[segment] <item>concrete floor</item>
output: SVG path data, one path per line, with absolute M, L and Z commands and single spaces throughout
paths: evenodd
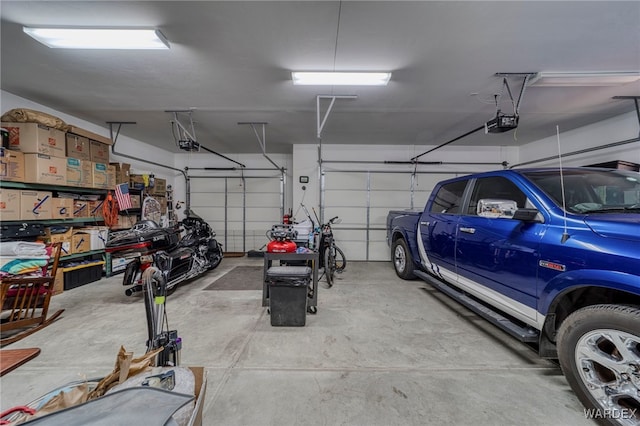
M 204 425 L 584 425 L 593 423 L 584 416 L 582 408 L 556 365 L 538 358 L 534 352 L 433 289 L 425 289 L 424 282 L 399 280 L 388 262 L 351 262 L 332 289 L 320 284 L 317 315 L 307 315 L 306 327 L 272 327 L 261 303 L 261 291 L 202 291 L 205 287 L 237 265 L 262 265 L 262 258 L 225 258 L 219 268 L 179 289 L 168 299 L 167 310 L 170 328 L 178 330 L 183 341 L 182 362 L 184 366 L 205 366 L 209 376 L 204 407 Z M 120 345 L 140 356 L 145 352 L 146 328 L 143 301 L 137 297 L 125 297 L 120 275 L 66 292 L 52 298 L 52 309 L 66 308 L 61 320 L 7 348 L 40 347 L 41 355 L 1 378 L 1 410 L 28 402 L 61 385 L 85 377 L 101 377 L 111 371 Z

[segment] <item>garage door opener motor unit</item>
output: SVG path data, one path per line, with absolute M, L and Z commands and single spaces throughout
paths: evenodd
M 484 126 L 485 130 L 485 133 L 502 133 L 517 128 L 519 120 L 519 111 L 520 105 L 528 79 L 533 74 L 526 73 L 516 75 L 524 75 L 524 80 L 517 102 L 514 101 L 510 87 L 507 80 L 507 75 L 514 75 L 512 74 L 496 74 L 503 76 L 503 84 L 502 89 L 506 88 L 513 107 L 513 114 L 504 114 L 499 108 L 499 99 L 502 95 L 502 93 L 494 95 L 496 106 L 496 117 L 486 122 Z

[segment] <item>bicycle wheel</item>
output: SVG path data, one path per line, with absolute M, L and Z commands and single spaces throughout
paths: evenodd
M 338 246 L 334 246 L 335 250 L 335 258 L 334 256 L 335 264 L 335 272 L 337 273 L 341 273 L 345 270 L 347 262 L 346 258 L 343 252 Z
M 330 288 L 333 284 L 333 281 L 335 269 L 335 253 L 332 247 L 326 247 L 324 254 L 324 273 L 326 277 L 327 282 Z

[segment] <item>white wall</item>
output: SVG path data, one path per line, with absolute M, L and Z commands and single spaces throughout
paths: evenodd
M 590 148 L 597 147 L 616 142 L 638 138 L 640 132 L 637 115 L 634 111 L 617 117 L 589 125 L 575 130 L 564 132 L 560 129 L 560 152 L 564 154 Z M 617 160 L 624 160 L 640 164 L 640 141 L 616 147 L 597 150 L 589 153 L 566 157 L 562 159 L 563 166 L 581 166 Z M 520 162 L 527 162 L 558 155 L 558 138 L 554 136 L 524 145 L 520 149 Z M 528 165 L 527 167 L 557 166 L 559 160 L 555 159 Z

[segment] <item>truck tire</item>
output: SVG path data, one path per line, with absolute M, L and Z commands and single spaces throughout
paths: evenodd
M 577 310 L 564 320 L 558 331 L 557 344 L 560 364 L 565 377 L 578 398 L 586 408 L 585 415 L 592 418 L 602 425 L 634 425 L 640 423 L 640 308 L 635 306 L 611 305 L 602 304 L 590 306 Z
M 405 280 L 411 280 L 417 278 L 414 274 L 414 266 L 412 258 L 406 242 L 402 237 L 392 242 L 391 259 L 393 263 L 396 274 L 401 278 Z

